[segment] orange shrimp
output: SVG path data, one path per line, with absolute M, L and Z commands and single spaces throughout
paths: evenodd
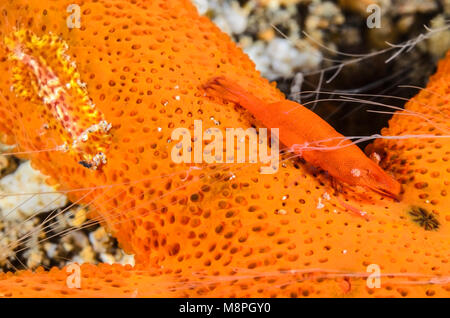
M 303 157 L 307 162 L 328 172 L 334 179 L 352 186 L 361 186 L 388 197 L 399 199 L 401 185 L 373 161 L 366 156 L 361 149 L 335 130 L 335 129 L 313 112 L 299 104 L 286 99 L 275 103 L 268 103 L 247 92 L 244 88 L 227 78 L 223 77 L 217 77 L 209 81 L 204 87 L 207 93 L 238 104 L 245 108 L 267 127 L 279 128 L 279 140 L 297 154 Z

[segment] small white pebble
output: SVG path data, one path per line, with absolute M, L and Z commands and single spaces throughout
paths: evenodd
M 4 177 L 0 181 L 0 193 L 6 194 L 23 193 L 30 193 L 30 195 L 16 195 L 0 197 L 0 217 L 10 220 L 16 219 L 20 219 L 20 215 L 26 216 L 30 216 L 35 213 L 55 210 L 65 206 L 68 200 L 66 196 L 60 193 L 56 192 L 54 188 L 46 184 L 47 177 L 42 174 L 38 171 L 33 169 L 28 161 L 19 166 L 15 172 Z
M 208 10 L 209 6 L 208 4 L 208 0 L 192 0 L 192 2 L 196 7 L 198 11 L 199 14 L 201 15 L 205 14 Z
M 57 253 L 57 251 L 58 245 L 51 243 L 46 242 L 48 243 L 44 244 L 44 248 L 46 251 L 47 255 L 49 258 L 53 258 Z
M 232 3 L 226 2 L 222 3 L 216 8 L 217 12 L 221 12 L 221 14 L 214 18 L 214 23 L 224 32 L 230 34 L 239 34 L 243 33 L 246 29 L 248 24 L 248 13 L 241 7 L 237 1 L 230 2 Z
M 110 265 L 116 262 L 114 256 L 106 253 L 101 253 L 100 256 L 101 261 L 104 263 L 110 264 Z

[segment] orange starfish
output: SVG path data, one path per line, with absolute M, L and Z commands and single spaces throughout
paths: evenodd
M 74 0 L 42 1 L 20 0 L 3 4 L 0 37 L 8 40 L 0 48 L 0 67 L 5 75 L 0 87 L 0 128 L 9 144 L 18 144 L 18 150 L 28 152 L 34 167 L 50 177 L 50 182 L 62 191 L 68 191 L 72 201 L 88 204 L 93 218 L 101 220 L 128 253 L 135 254 L 136 266 L 82 264 L 79 269 L 69 268 L 0 274 L 0 294 L 6 297 L 89 297 L 93 296 L 142 297 L 329 297 L 404 296 L 417 297 L 449 295 L 450 215 L 448 208 L 450 141 L 429 135 L 445 135 L 448 130 L 450 54 L 443 60 L 428 86 L 406 105 L 406 109 L 393 117 L 384 135 L 425 135 L 429 137 L 376 141 L 372 150 L 386 155 L 381 165 L 403 183 L 403 199 L 399 203 L 372 193 L 364 200 L 349 193 L 347 204 L 367 213 L 369 222 L 344 212 L 340 202 L 331 194 L 329 185 L 311 174 L 305 166 L 293 160 L 285 160 L 277 174 L 259 174 L 260 164 L 237 164 L 197 165 L 195 170 L 185 164 L 176 164 L 169 158 L 175 142 L 170 139 L 173 128 L 186 127 L 192 132 L 195 120 L 202 120 L 203 128 L 248 127 L 260 124 L 233 103 L 205 96 L 202 86 L 211 78 L 222 75 L 236 81 L 250 93 L 271 103 L 283 98 L 282 94 L 258 73 L 247 56 L 205 17 L 200 17 L 189 1 L 90 1 L 81 3 L 81 29 L 68 28 L 65 11 Z M 42 73 L 55 75 L 60 81 L 38 81 Z M 68 280 L 78 275 L 81 288 L 75 288 Z M 108 124 L 99 129 L 90 129 L 103 121 Z M 106 155 L 96 162 L 93 158 L 100 153 Z M 55 115 L 55 101 L 62 115 Z M 91 110 L 88 116 L 84 110 L 89 103 Z M 81 146 L 73 141 L 81 137 Z

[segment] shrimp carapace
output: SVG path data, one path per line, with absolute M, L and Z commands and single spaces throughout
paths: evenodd
M 208 82 L 205 86 L 205 90 L 211 94 L 242 106 L 255 116 L 264 126 L 272 128 L 279 128 L 279 140 L 296 154 L 301 155 L 307 162 L 328 172 L 333 178 L 352 186 L 362 186 L 383 195 L 398 199 L 401 191 L 401 185 L 364 154 L 362 150 L 345 137 L 339 133 L 330 125 L 313 112 L 299 104 L 286 99 L 273 103 L 267 103 L 248 92 L 236 83 L 225 77 L 217 77 Z

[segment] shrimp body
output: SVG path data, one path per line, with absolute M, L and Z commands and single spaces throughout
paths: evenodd
M 401 190 L 400 184 L 364 154 L 362 150 L 338 132 L 330 125 L 313 112 L 299 104 L 285 99 L 274 103 L 268 103 L 247 92 L 237 84 L 226 78 L 221 77 L 212 79 L 205 87 L 207 92 L 238 104 L 245 108 L 251 113 L 266 127 L 279 128 L 279 140 L 296 154 L 300 155 L 309 163 L 326 171 L 334 178 L 351 186 L 361 186 L 390 197 L 398 198 Z

